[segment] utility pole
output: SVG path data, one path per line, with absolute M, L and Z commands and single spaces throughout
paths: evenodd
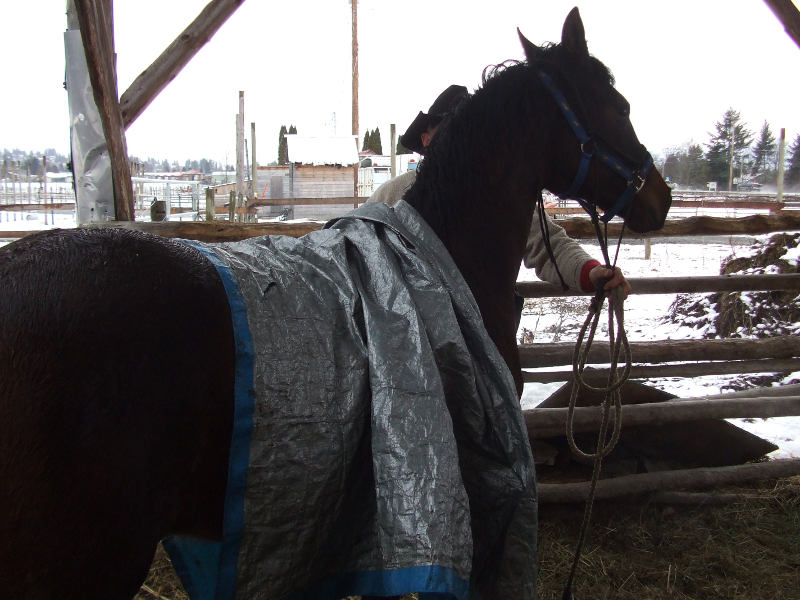
M 357 24 L 357 0 L 351 0 L 352 8 L 352 134 L 358 136 L 359 129 L 358 98 L 358 47 Z M 358 147 L 358 138 L 356 138 L 356 144 Z
M 729 136 L 729 172 L 728 187 L 728 191 L 732 191 L 733 179 L 733 169 L 734 147 L 734 139 L 735 129 L 733 126 L 732 121 L 728 128 Z
M 783 203 L 784 174 L 785 152 L 785 128 L 780 128 L 779 145 L 777 169 L 777 189 L 776 200 L 778 204 Z
M 252 158 L 251 156 L 252 164 L 251 187 L 250 194 L 251 198 L 255 200 L 258 196 L 258 183 L 257 170 L 256 147 L 256 127 L 255 122 L 251 122 L 251 144 Z
M 358 177 L 359 169 L 358 150 L 359 146 L 358 141 L 359 122 L 358 109 L 358 47 L 357 24 L 357 0 L 350 0 L 352 8 L 352 134 L 355 138 L 356 150 L 356 161 L 353 174 L 354 180 L 353 190 L 354 208 L 358 207 Z
M 244 91 L 239 91 L 239 111 L 236 116 L 236 192 L 234 200 L 234 216 L 236 214 L 235 209 L 239 207 L 245 193 L 244 178 L 245 163 L 244 152 Z
M 390 125 L 390 141 L 391 147 L 390 151 L 391 163 L 391 169 L 390 173 L 392 178 L 396 177 L 397 173 L 396 157 L 396 124 L 392 123 Z

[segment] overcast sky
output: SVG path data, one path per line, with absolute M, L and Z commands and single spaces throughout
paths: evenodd
M 439 92 L 453 82 L 477 88 L 484 66 L 523 57 L 516 35 L 517 26 L 535 44 L 559 40 L 564 17 L 576 2 L 581 10 L 590 51 L 609 66 L 616 77 L 617 87 L 632 104 L 632 120 L 642 142 L 655 154 L 690 141 L 702 143 L 729 106 L 737 110 L 756 135 L 765 119 L 776 134 L 784 126 L 789 143 L 800 130 L 800 51 L 762 0 L 493 0 L 487 3 L 468 0 L 360 0 L 358 7 L 360 139 L 367 129 L 380 128 L 385 152 L 389 150 L 389 123 L 401 134 L 419 110 L 426 110 Z M 130 155 L 182 161 L 188 158 L 235 162 L 235 123 L 239 89 L 245 92 L 245 130 L 249 138 L 251 121 L 256 123 L 258 162 L 264 165 L 276 158 L 279 126 L 294 124 L 302 135 L 351 134 L 351 8 L 348 0 L 247 0 L 126 132 Z M 0 147 L 39 151 L 49 147 L 68 153 L 69 121 L 64 80 L 63 32 L 66 27 L 64 0 L 28 0 L 4 4 L 0 52 L 4 93 L 0 94 Z M 202 10 L 207 0 L 114 0 L 115 31 L 120 94 Z

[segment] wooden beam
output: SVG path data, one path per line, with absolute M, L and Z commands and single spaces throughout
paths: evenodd
M 111 11 L 111 0 L 74 0 L 95 102 L 99 110 L 112 170 L 115 216 L 118 221 L 134 221 L 134 197 L 128 160 L 124 126 L 119 108 L 113 41 L 113 27 Z
M 154 62 L 137 77 L 121 97 L 120 105 L 124 127 L 127 128 L 182 69 L 191 59 L 211 38 L 223 23 L 237 10 L 244 0 L 212 0 L 189 26 L 170 44 Z
M 662 229 L 642 234 L 635 233 L 626 227 L 625 234 L 626 238 L 633 238 L 687 236 L 729 235 L 748 234 L 752 235 L 783 231 L 800 230 L 800 212 L 796 211 L 791 212 L 785 211 L 779 214 L 755 215 L 738 218 L 726 218 L 703 216 L 697 216 L 667 221 Z M 558 223 L 571 238 L 597 239 L 591 221 L 585 218 L 562 219 Z M 609 239 L 615 239 L 619 236 L 622 226 L 621 222 L 610 222 L 608 226 Z
M 760 397 L 717 399 L 685 399 L 661 402 L 637 404 L 627 404 L 622 407 L 622 428 L 649 425 L 659 425 L 708 419 L 751 418 L 766 418 L 792 416 L 800 416 L 800 395 L 779 397 Z M 564 435 L 569 408 L 535 408 L 523 411 L 526 424 L 531 439 L 545 439 Z M 573 428 L 576 433 L 595 432 L 599 430 L 601 412 L 598 406 L 587 406 L 574 408 Z
M 743 210 L 768 210 L 772 212 L 777 212 L 785 209 L 785 203 L 774 200 L 744 200 L 732 202 L 725 200 L 677 200 L 673 198 L 670 209 L 678 207 L 703 208 L 713 208 Z
M 628 278 L 634 293 L 639 294 L 707 293 L 720 292 L 800 290 L 800 274 L 767 274 L 765 275 L 733 275 L 682 277 L 644 278 Z M 580 290 L 564 290 L 560 287 L 550 283 L 537 281 L 538 282 L 517 282 L 516 291 L 525 298 L 557 297 L 566 296 L 591 296 L 594 292 L 584 292 Z
M 704 361 L 779 358 L 789 358 L 800 356 L 800 336 L 780 336 L 760 339 L 725 339 L 661 340 L 642 342 L 630 342 L 631 354 L 636 363 L 656 363 L 684 361 Z M 572 365 L 575 344 L 571 342 L 560 343 L 520 344 L 518 348 L 522 368 L 536 368 Z M 609 362 L 607 344 L 595 344 L 589 349 L 588 364 L 605 364 Z
M 764 0 L 775 15 L 783 25 L 786 32 L 794 41 L 796 45 L 800 48 L 800 11 L 791 0 Z
M 634 379 L 643 379 L 673 377 L 697 377 L 711 375 L 732 375 L 746 373 L 788 373 L 800 370 L 800 359 L 766 359 L 731 361 L 678 363 L 649 365 L 635 365 L 631 367 L 629 378 Z M 568 381 L 572 379 L 572 368 L 553 371 L 522 371 L 523 382 L 549 383 Z M 605 379 L 608 370 L 587 368 L 584 374 Z
M 48 202 L 36 203 L 12 204 L 4 205 L 0 204 L 0 211 L 36 211 L 59 210 L 75 210 L 75 203 L 71 201 L 69 202 L 60 202 L 46 203 Z
M 255 201 L 248 205 L 248 209 L 255 209 L 259 207 L 274 206 L 323 205 L 344 205 L 361 204 L 367 201 L 368 197 L 358 196 L 360 197 L 337 197 L 315 198 L 263 198 Z
M 666 490 L 687 489 L 698 490 L 737 484 L 748 481 L 789 477 L 800 474 L 800 459 L 785 459 L 765 462 L 722 467 L 674 470 L 623 476 L 609 479 L 602 479 L 598 482 L 595 497 L 599 500 Z M 551 484 L 541 483 L 537 485 L 539 502 L 546 503 L 582 502 L 588 498 L 590 482 Z
M 182 238 L 210 242 L 235 241 L 263 235 L 283 235 L 298 237 L 322 228 L 323 223 L 311 222 L 285 223 L 263 223 L 259 224 L 220 222 L 186 221 L 188 222 L 167 222 L 161 223 L 139 222 L 111 222 L 100 224 L 91 224 L 90 227 L 115 227 L 142 231 L 169 238 Z

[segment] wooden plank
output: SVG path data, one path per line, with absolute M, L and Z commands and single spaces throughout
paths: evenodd
M 661 340 L 641 342 L 630 342 L 631 353 L 634 361 L 638 363 L 657 363 L 682 361 L 706 361 L 800 357 L 800 336 L 779 336 L 762 339 L 725 339 Z M 575 344 L 570 342 L 558 342 L 560 343 L 520 344 L 518 348 L 522 368 L 536 368 L 572 365 Z M 608 344 L 598 343 L 589 348 L 588 364 L 608 364 Z
M 726 209 L 749 210 L 768 210 L 772 212 L 776 212 L 785 209 L 785 203 L 779 203 L 774 200 L 746 200 L 732 201 L 723 199 L 715 200 L 706 199 L 694 200 L 677 200 L 673 198 L 671 208 L 681 207 L 702 208 L 715 208 Z
M 113 31 L 110 0 L 74 0 L 77 14 L 95 102 L 99 110 L 112 170 L 115 216 L 118 221 L 134 221 L 134 197 L 123 123 L 118 100 L 116 70 L 114 62 Z
M 34 233 L 38 233 L 40 231 L 22 230 L 9 230 L 5 231 L 0 231 L 0 240 L 14 240 L 22 238 L 26 236 Z
M 800 474 L 800 459 L 786 459 L 724 467 L 687 469 L 630 475 L 600 480 L 597 485 L 595 498 L 599 500 L 666 490 L 686 489 L 699 490 L 738 484 L 748 481 L 789 477 Z M 590 487 L 589 482 L 558 484 L 538 484 L 538 502 L 549 503 L 582 502 L 587 499 Z
M 368 197 L 359 196 L 361 197 L 336 197 L 314 198 L 267 198 L 259 199 L 250 203 L 248 207 L 251 211 L 260 207 L 275 206 L 325 205 L 337 205 L 335 204 L 348 205 L 361 204 L 367 201 Z
M 630 238 L 729 235 L 747 234 L 751 235 L 800 230 L 800 212 L 785 211 L 777 214 L 763 215 L 754 215 L 737 218 L 728 218 L 704 216 L 697 216 L 667 221 L 661 230 L 640 234 L 625 228 L 625 237 Z M 559 221 L 559 225 L 564 228 L 568 236 L 579 239 L 597 239 L 590 220 L 583 218 L 572 218 Z M 610 222 L 608 226 L 609 239 L 617 239 L 622 229 L 621 222 Z
M 211 38 L 219 28 L 238 8 L 244 0 L 211 0 L 192 23 L 170 44 L 154 62 L 137 77 L 121 97 L 120 105 L 124 127 L 127 128 L 182 69 L 191 59 Z
M 637 404 L 627 404 L 622 406 L 622 428 L 652 425 L 660 425 L 709 419 L 748 418 L 767 418 L 791 416 L 800 416 L 800 395 L 779 397 L 763 397 L 712 399 L 684 399 L 677 401 Z M 535 408 L 522 411 L 529 434 L 533 440 L 564 436 L 569 408 Z M 601 415 L 600 407 L 592 406 L 574 408 L 573 428 L 576 433 L 595 432 L 599 430 Z
M 672 364 L 646 365 L 635 365 L 630 368 L 630 379 L 645 379 L 671 377 L 697 377 L 709 375 L 732 375 L 746 373 L 777 373 L 792 372 L 800 370 L 800 359 L 763 359 L 759 360 L 751 360 L 716 362 L 700 362 Z M 550 371 L 522 371 L 523 382 L 549 383 L 568 381 L 572 379 L 572 368 Z M 605 377 L 606 369 L 592 369 L 587 368 L 586 373 L 598 377 Z
M 74 210 L 75 206 L 75 202 L 61 202 L 47 203 L 44 202 L 40 203 L 31 203 L 7 205 L 0 204 L 0 211 L 35 211 L 58 210 Z
M 264 235 L 286 235 L 294 237 L 299 237 L 321 228 L 323 224 L 316 222 L 301 222 L 295 223 L 275 222 L 255 224 L 248 223 L 212 222 L 199 221 L 195 222 L 171 222 L 155 223 L 130 221 L 126 222 L 113 222 L 92 224 L 88 227 L 113 227 L 130 229 L 142 231 L 170 238 L 180 238 L 191 239 L 208 242 L 227 241 L 234 241 Z
M 800 49 L 800 11 L 791 0 L 764 0 L 775 15 L 783 25 L 786 32 L 789 36 L 797 45 Z
M 768 274 L 764 275 L 731 275 L 684 277 L 628 278 L 632 288 L 632 293 L 639 294 L 707 293 L 722 291 L 727 292 L 758 291 L 800 290 L 800 274 Z M 571 289 L 566 291 L 552 283 L 538 282 L 517 282 L 516 287 L 517 293 L 526 298 L 556 297 L 565 296 L 590 296 L 594 293 Z
M 239 236 L 250 237 L 270 234 L 273 223 L 263 223 L 249 224 L 245 230 L 241 229 L 235 223 L 216 222 L 205 224 L 214 228 L 203 232 L 201 223 L 194 223 L 198 228 L 196 232 L 189 232 L 202 237 L 192 239 L 214 240 L 243 239 Z M 758 216 L 757 224 L 765 229 L 762 233 L 800 229 L 800 214 L 791 215 L 783 214 L 776 216 Z M 713 219 L 714 235 L 733 235 L 742 231 L 741 221 L 750 222 L 751 217 L 737 218 L 702 218 Z M 573 218 L 559 222 L 571 236 L 594 238 L 594 233 L 589 231 L 589 220 Z M 699 235 L 695 227 L 670 227 L 665 235 Z M 322 227 L 322 223 L 307 223 L 296 226 L 301 235 Z M 619 224 L 611 223 L 610 231 L 612 236 L 619 234 Z M 698 217 L 693 217 L 682 221 L 697 222 Z M 530 284 L 521 281 L 523 289 Z M 226 227 L 234 228 L 231 232 L 225 232 Z M 169 230 L 163 230 L 165 236 L 169 237 Z M 173 237 L 187 237 L 184 233 Z M 177 224 L 160 224 L 165 227 Z M 705 235 L 712 235 L 706 231 Z M 657 293 L 669 293 L 664 291 Z

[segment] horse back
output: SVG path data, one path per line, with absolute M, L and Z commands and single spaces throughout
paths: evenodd
M 57 230 L 31 235 L 0 250 L 0 559 L 0 580 L 20 586 L 20 597 L 54 596 L 69 597 L 89 580 L 99 589 L 124 591 L 130 597 L 144 578 L 158 540 L 171 532 L 214 537 L 220 534 L 232 409 L 233 377 L 233 342 L 229 307 L 215 268 L 189 245 L 137 232 L 111 229 Z

